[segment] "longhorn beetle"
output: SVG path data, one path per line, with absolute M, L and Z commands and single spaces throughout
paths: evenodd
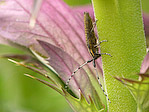
M 96 67 L 95 60 L 97 59 L 102 55 L 107 55 L 111 56 L 110 54 L 106 53 L 99 53 L 98 49 L 99 45 L 103 42 L 107 42 L 106 40 L 100 41 L 102 42 L 97 43 L 97 37 L 95 35 L 94 29 L 97 21 L 94 22 L 96 23 L 93 23 L 91 17 L 90 17 L 88 12 L 84 12 L 84 19 L 85 33 L 87 46 L 91 56 L 92 56 L 92 59 L 87 61 L 76 69 L 69 78 L 66 83 L 65 89 L 66 88 L 67 90 L 70 81 L 71 79 L 77 71 L 85 65 L 91 62 L 93 62 L 94 69 L 96 70 L 96 73 L 99 84 L 100 85 L 102 90 L 110 103 L 111 103 L 111 102 L 108 97 L 102 86 L 101 82 L 100 81 L 100 77 L 99 79 L 98 73 L 96 69 Z

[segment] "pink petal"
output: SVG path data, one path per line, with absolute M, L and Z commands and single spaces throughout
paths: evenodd
M 144 26 L 145 31 L 145 35 L 148 36 L 149 36 L 149 14 L 145 13 L 143 13 Z
M 73 7 L 73 12 L 74 10 L 77 14 L 78 12 L 83 18 L 83 13 L 85 12 L 89 12 L 90 16 L 94 19 L 94 14 L 92 5 L 85 5 L 83 6 L 79 6 Z
M 83 21 L 77 13 L 70 8 L 63 2 L 60 0 L 47 0 L 43 1 L 42 5 L 41 10 L 37 19 L 37 23 L 34 29 L 30 29 L 28 23 L 29 25 L 30 16 L 30 12 L 32 5 L 32 4 L 31 0 L 6 0 L 6 5 L 1 6 L 0 9 L 0 36 L 1 34 L 0 40 L 4 39 L 9 40 L 20 45 L 28 47 L 28 46 L 32 45 L 37 51 L 42 53 L 42 54 L 46 55 L 46 54 L 39 46 L 36 40 L 37 39 L 39 39 L 45 41 L 63 49 L 64 51 L 70 55 L 81 64 L 90 59 L 91 59 L 88 50 L 86 46 L 84 30 Z M 88 69 L 88 65 L 86 68 L 89 72 L 90 70 L 93 75 L 94 73 L 92 64 L 90 64 Z M 97 63 L 98 70 L 102 71 Z
M 43 41 L 39 41 L 40 44 L 45 50 L 48 54 L 49 55 L 49 59 L 46 60 L 49 62 L 50 66 L 52 66 L 56 71 L 61 79 L 66 83 L 66 82 L 69 78 L 70 76 L 73 72 L 79 65 L 74 59 L 61 49 L 57 47 L 53 46 L 53 45 Z M 92 88 L 93 88 L 89 78 L 88 77 L 88 76 L 84 70 L 82 69 L 80 69 L 74 76 L 70 81 L 69 86 L 74 93 L 78 95 L 76 96 L 80 96 L 80 90 L 87 99 L 90 98 L 87 96 L 92 96 Z
M 144 59 L 144 60 L 141 67 L 140 73 L 144 74 L 145 73 L 146 73 L 149 68 L 149 52 L 148 52 Z

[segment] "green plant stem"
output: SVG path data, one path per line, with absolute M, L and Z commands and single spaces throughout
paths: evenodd
M 98 19 L 97 26 L 98 33 L 100 41 L 105 40 L 109 41 L 101 44 L 101 53 L 109 53 L 113 56 L 111 57 L 104 55 L 102 57 L 104 75 L 106 90 L 111 101 L 109 105 L 109 112 L 136 112 L 137 108 L 137 106 L 136 102 L 134 98 L 126 86 L 125 86 L 115 79 L 114 80 L 113 76 L 126 77 L 124 78 L 138 79 L 138 76 L 135 74 L 140 72 L 140 69 L 142 61 L 146 53 L 145 37 L 144 34 L 142 18 L 141 7 L 141 1 L 139 0 L 92 0 L 94 8 L 95 14 L 96 19 Z

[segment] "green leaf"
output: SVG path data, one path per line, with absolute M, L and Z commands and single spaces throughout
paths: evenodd
M 127 86 L 133 94 L 133 95 L 135 98 L 137 102 L 138 108 L 137 107 L 137 112 L 148 112 L 149 110 L 149 93 L 148 95 L 149 91 L 149 74 L 139 74 L 140 78 L 139 79 L 141 80 L 133 80 L 125 78 L 116 77 L 116 79 L 117 79 Z
M 65 97 L 68 102 L 74 111 L 75 112 L 101 112 L 99 111 L 98 110 L 95 105 L 92 99 L 90 97 L 90 102 L 87 102 L 85 98 L 82 93 L 80 93 L 81 97 L 80 95 L 80 99 L 77 99 L 71 96 L 67 91 L 63 90 L 65 94 Z
M 110 100 L 112 101 L 109 105 L 109 111 L 112 112 L 136 112 L 137 108 L 137 106 L 136 102 L 134 98 L 128 89 L 122 84 L 112 77 L 115 76 L 119 76 L 127 78 L 137 79 L 139 77 L 133 74 L 135 73 L 139 73 L 142 61 L 146 53 L 145 39 L 143 27 L 141 8 L 140 0 L 92 0 L 94 8 L 96 20 L 98 18 L 97 27 L 100 41 L 105 40 L 109 41 L 106 43 L 101 44 L 101 53 L 109 53 L 113 56 L 110 58 L 107 56 L 102 56 L 103 67 L 105 82 L 106 89 Z

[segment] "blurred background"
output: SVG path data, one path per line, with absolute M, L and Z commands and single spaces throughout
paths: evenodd
M 20 66 L 18 66 L 10 62 L 6 59 L 4 59 L 0 58 L 0 112 L 51 112 L 73 112 L 67 103 L 63 96 L 62 96 L 55 91 L 45 85 L 42 84 L 34 80 L 23 75 L 25 73 L 29 74 L 33 74 L 36 76 L 40 76 L 36 73 L 32 71 Z M 21 50 L 3 45 L 0 45 L 0 55 L 5 54 L 9 54 L 13 53 L 20 54 L 25 54 L 25 52 L 21 51 Z M 65 0 L 65 2 L 71 6 L 74 6 L 87 4 L 91 3 L 90 0 Z M 149 14 L 149 0 L 142 0 L 143 11 Z

